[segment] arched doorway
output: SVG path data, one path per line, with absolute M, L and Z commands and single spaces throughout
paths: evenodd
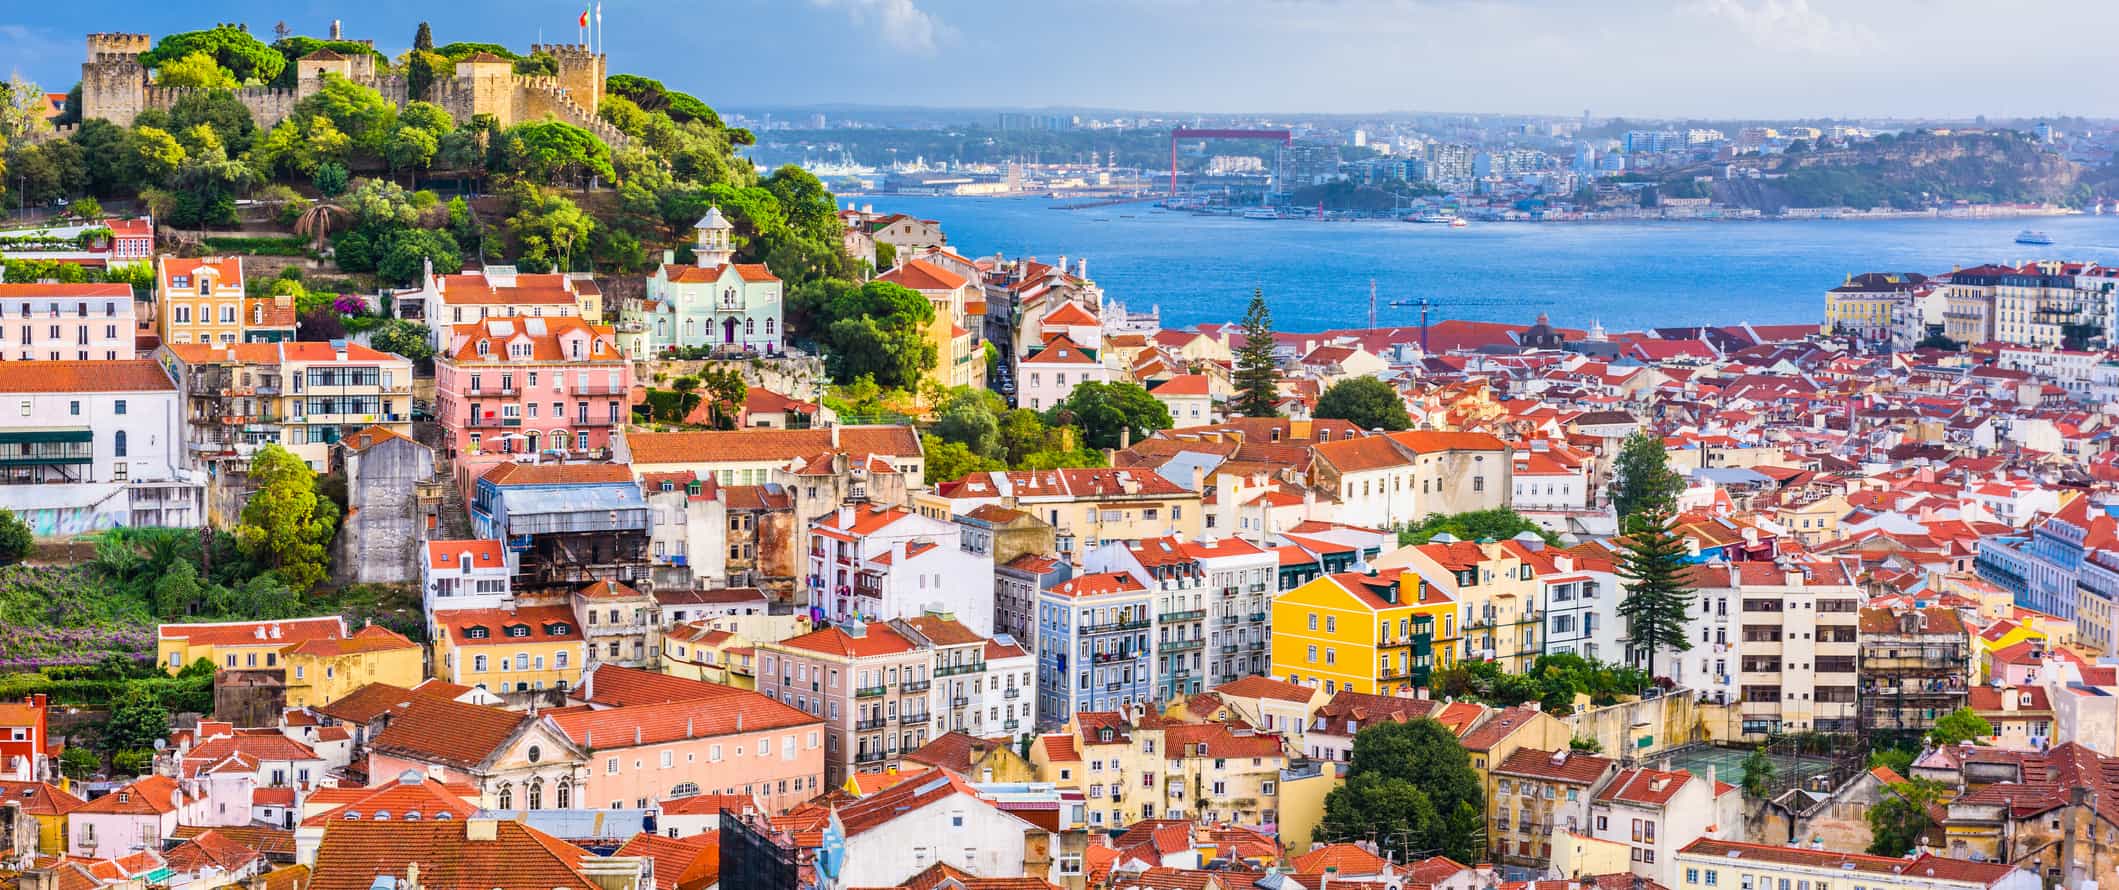
M 724 343 L 733 345 L 736 341 L 737 331 L 737 322 L 735 318 L 731 317 L 723 321 L 724 335 Z
M 539 451 L 540 437 L 540 433 L 536 431 L 532 430 L 525 433 L 525 437 L 526 451 L 533 454 Z

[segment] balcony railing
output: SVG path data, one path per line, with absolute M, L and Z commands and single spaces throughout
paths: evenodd
M 982 663 L 971 663 L 973 664 L 949 665 L 938 666 L 934 671 L 935 676 L 944 677 L 985 671 L 986 666 Z
M 1007 687 L 1003 693 L 1003 698 L 1009 700 L 1015 700 L 1021 696 L 1021 687 Z
M 1262 611 L 1255 611 L 1247 614 L 1248 621 L 1255 623 L 1263 622 L 1267 620 L 1267 613 Z
M 1205 640 L 1197 637 L 1192 639 L 1163 641 L 1159 645 L 1160 650 L 1168 652 L 1178 652 L 1204 648 Z
M 960 709 L 969 705 L 971 699 L 966 695 L 956 695 L 951 698 L 951 707 Z
M 887 687 L 878 685 L 879 686 L 862 687 L 856 688 L 854 692 L 857 698 L 861 698 L 876 697 L 884 695 L 887 691 Z
M 1016 731 L 1020 725 L 1019 719 L 1008 719 L 1003 722 L 1004 731 L 1011 732 Z
M 1109 633 L 1147 628 L 1149 623 L 1145 618 L 1095 624 L 1083 625 L 1080 629 L 1083 634 Z
M 888 718 L 875 718 L 871 719 L 855 721 L 854 728 L 858 731 L 876 730 L 885 728 L 889 723 Z
M 901 683 L 899 688 L 901 693 L 915 693 L 924 692 L 931 688 L 932 682 L 929 680 L 908 680 Z
M 1206 614 L 1204 610 L 1186 610 L 1160 613 L 1159 619 L 1164 623 L 1198 620 L 1203 619 Z
M 888 755 L 884 752 L 880 751 L 863 751 L 855 753 L 854 763 L 865 764 L 879 763 L 888 759 Z
M 1220 650 L 1222 654 L 1235 654 L 1238 650 L 1238 645 L 1234 643 L 1226 643 L 1221 646 Z
M 467 428 L 520 428 L 523 424 L 523 420 L 519 417 L 502 417 L 488 413 L 486 415 L 473 417 L 466 422 Z

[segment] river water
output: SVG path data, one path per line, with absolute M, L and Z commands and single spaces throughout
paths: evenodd
M 1363 326 L 1367 318 L 1370 280 L 1377 284 L 1379 325 L 1417 324 L 1418 309 L 1388 307 L 1390 299 L 1428 298 L 1437 317 L 1526 323 L 1546 311 L 1556 325 L 1583 328 L 1596 320 L 1612 331 L 1681 324 L 1786 323 L 1822 321 L 1824 293 L 1853 273 L 1872 271 L 1948 272 L 1954 267 L 2054 258 L 2119 264 L 2119 216 L 1961 220 L 1934 219 L 1737 222 L 1478 223 L 1462 228 L 1392 222 L 1267 221 L 1197 216 L 1131 204 L 1061 211 L 1049 199 L 879 196 L 845 199 L 940 221 L 952 247 L 968 256 L 991 255 L 1088 258 L 1090 276 L 1132 311 L 1159 307 L 1166 327 L 1240 319 L 1254 287 L 1265 289 L 1277 330 L 1296 331 Z M 2012 243 L 2026 228 L 2045 231 L 2056 243 L 2039 247 Z

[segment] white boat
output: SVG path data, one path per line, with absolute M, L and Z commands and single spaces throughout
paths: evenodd
M 1245 210 L 1240 217 L 1247 220 L 1276 220 L 1280 218 L 1278 212 L 1269 208 L 1255 208 Z
M 1406 218 L 1410 222 L 1425 224 L 1453 224 L 1457 217 L 1444 214 L 1428 214 Z
M 2015 242 L 2020 244 L 2035 245 L 2049 245 L 2054 243 L 2053 239 L 2045 232 L 2034 230 L 2025 230 L 2016 235 Z
M 1460 217 L 1452 218 L 1449 224 L 1451 228 L 1463 228 L 1468 226 L 1468 222 L 1464 219 Z

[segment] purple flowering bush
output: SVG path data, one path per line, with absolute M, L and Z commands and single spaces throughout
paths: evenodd
M 143 603 L 76 567 L 41 567 L 17 565 L 0 568 L 0 672 L 30 671 L 47 667 L 97 664 L 113 653 L 138 660 L 153 658 L 155 621 Z

